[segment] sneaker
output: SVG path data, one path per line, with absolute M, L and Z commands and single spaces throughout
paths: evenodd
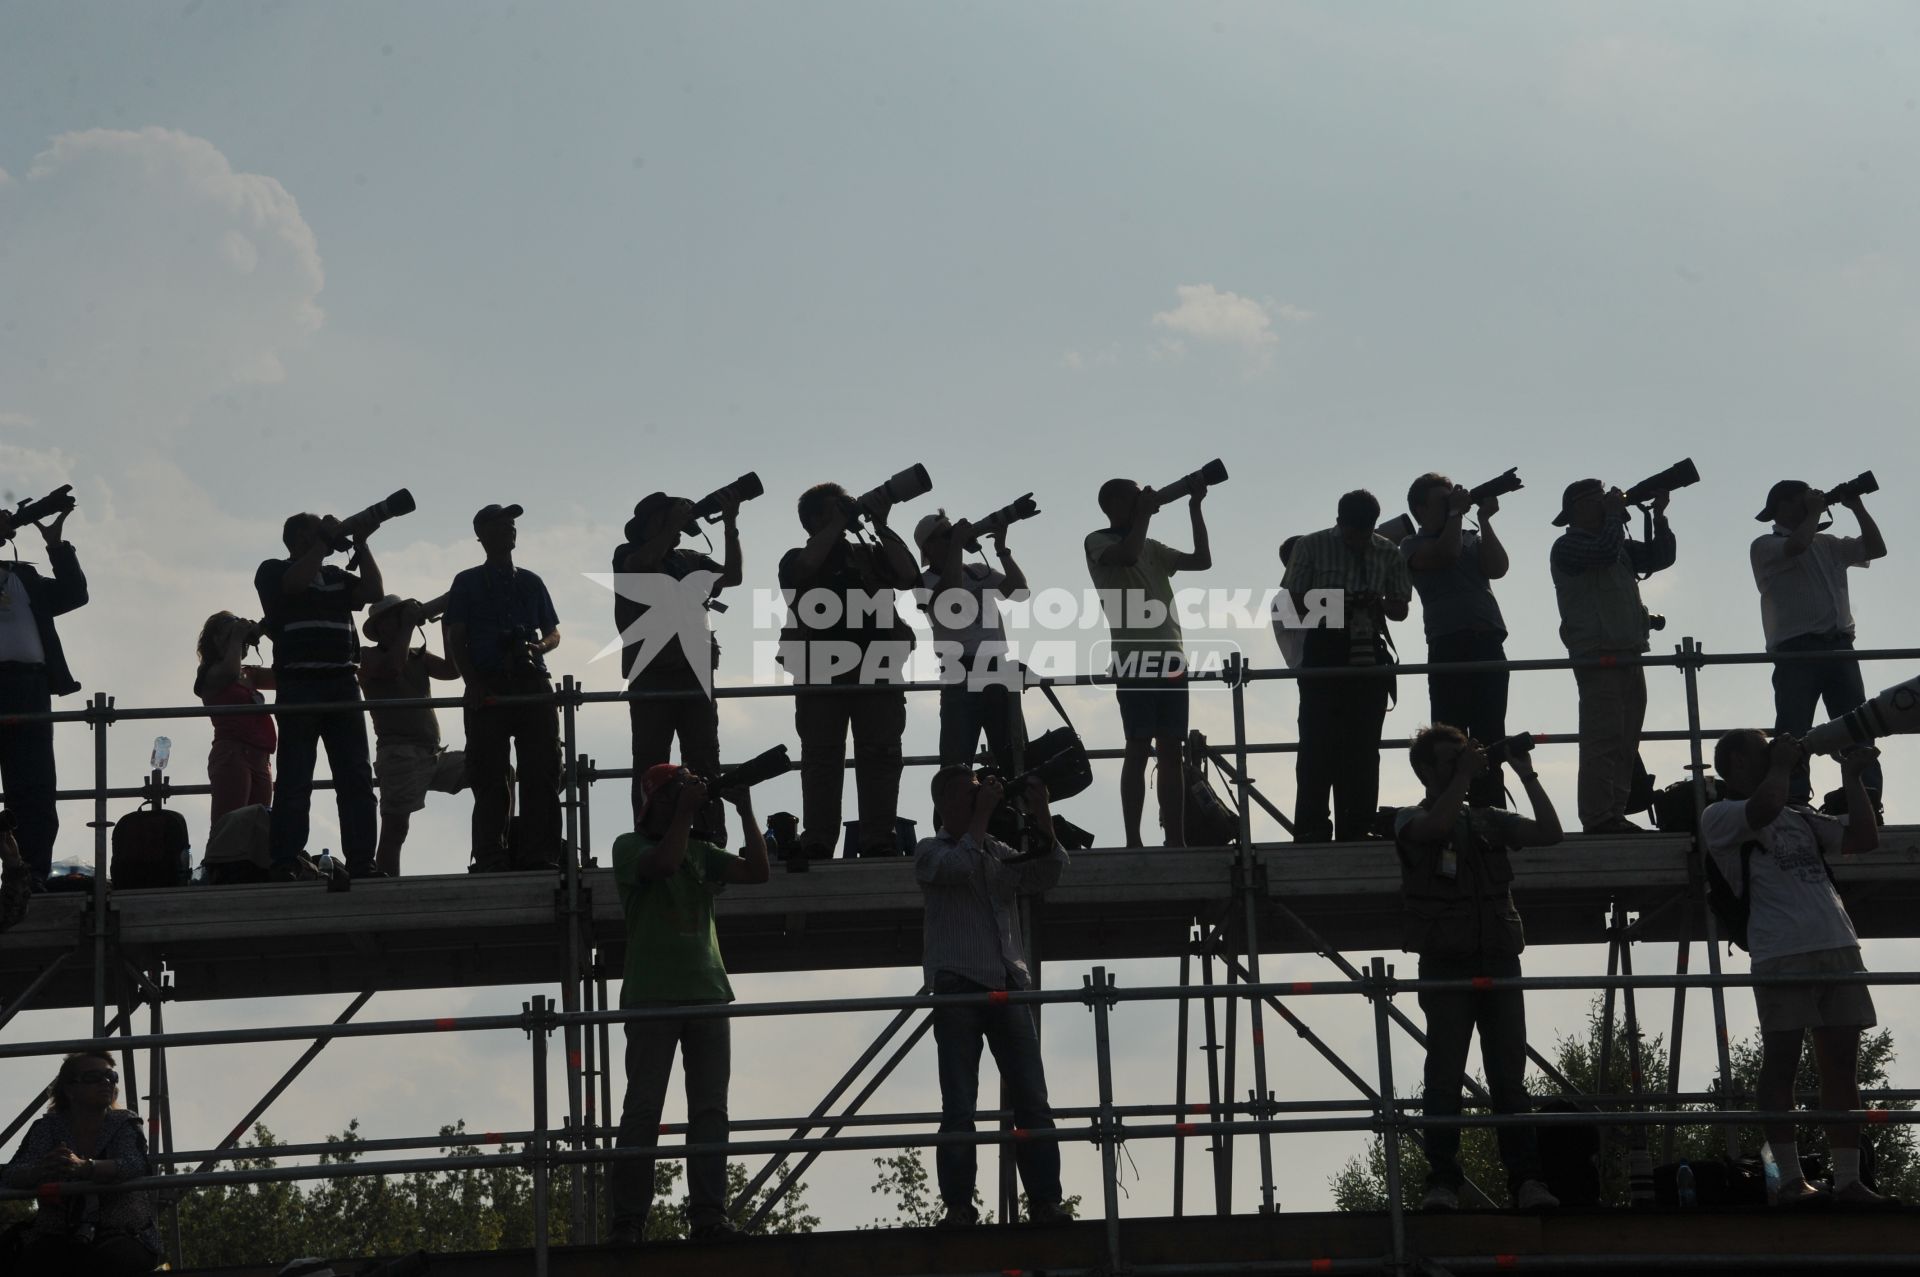
M 1598 835 L 1613 836 L 1642 834 L 1649 831 L 1623 816 L 1616 816 L 1584 828 L 1583 832 L 1589 835 Z
M 690 1229 L 689 1238 L 692 1242 L 704 1243 L 730 1242 L 747 1236 L 729 1220 L 722 1219 Z
M 272 864 L 268 872 L 268 880 L 275 882 L 302 881 L 320 881 L 326 876 L 305 853 L 299 853 L 293 859 Z
M 1460 1208 L 1457 1192 L 1451 1187 L 1444 1184 L 1433 1184 L 1428 1187 L 1421 1202 L 1421 1211 L 1454 1212 Z
M 973 1227 L 979 1223 L 979 1212 L 970 1204 L 963 1207 L 948 1204 L 945 1213 L 935 1226 L 940 1229 L 960 1229 Z
M 1031 1224 L 1043 1226 L 1054 1226 L 1073 1222 L 1073 1217 L 1064 1210 L 1059 1202 L 1029 1204 L 1026 1215 L 1026 1221 Z
M 1788 1209 L 1826 1205 L 1832 1200 L 1827 1190 L 1809 1183 L 1803 1177 L 1790 1182 L 1783 1182 L 1778 1191 L 1774 1205 Z
M 1529 1211 L 1558 1208 L 1561 1204 L 1558 1198 L 1551 1193 L 1544 1183 L 1536 1179 L 1528 1179 L 1521 1184 L 1515 1194 L 1515 1205 L 1518 1210 Z
M 1843 1188 L 1830 1189 L 1830 1198 L 1835 1205 L 1846 1206 L 1884 1207 L 1897 1205 L 1896 1200 L 1873 1190 L 1860 1180 L 1855 1180 Z

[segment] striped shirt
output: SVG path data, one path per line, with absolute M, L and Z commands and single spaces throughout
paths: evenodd
M 1389 602 L 1409 603 L 1413 590 L 1407 565 L 1394 542 L 1375 533 L 1364 548 L 1357 551 L 1348 545 L 1338 526 L 1301 536 L 1293 549 L 1282 582 L 1283 589 L 1297 596 L 1316 589 L 1374 593 Z M 1307 664 L 1317 666 L 1332 664 L 1376 665 L 1384 635 L 1377 630 L 1378 621 L 1367 608 L 1345 607 L 1346 643 L 1322 643 L 1309 636 L 1306 646 Z M 1338 657 L 1328 654 L 1337 647 Z
M 273 645 L 273 668 L 277 674 L 311 678 L 353 673 L 358 663 L 359 639 L 351 617 L 361 605 L 354 599 L 361 580 L 338 567 L 324 564 L 306 589 L 295 595 L 286 595 L 281 586 L 292 560 L 282 559 L 262 562 L 253 580 L 262 610 L 264 627 Z
M 920 841 L 915 851 L 915 872 L 924 896 L 923 971 L 930 988 L 938 971 L 950 972 L 990 989 L 1024 989 L 1032 986 L 1017 908 L 1018 896 L 1043 892 L 1056 883 L 1069 858 L 1058 841 L 1045 857 L 1013 863 L 1014 849 L 989 836 L 984 848 L 967 833 L 957 837 L 944 833 Z

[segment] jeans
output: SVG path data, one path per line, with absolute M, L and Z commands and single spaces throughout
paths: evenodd
M 1462 1110 L 1462 1081 L 1473 1031 L 1478 1027 L 1487 1088 L 1494 1113 L 1530 1113 L 1532 1104 L 1525 1087 L 1526 1037 L 1523 993 L 1517 989 L 1484 992 L 1420 993 L 1419 1002 L 1426 1020 L 1427 1048 L 1424 1073 L 1424 1114 L 1429 1117 L 1456 1117 Z M 1418 970 L 1420 980 L 1518 977 L 1522 973 L 1518 957 L 1449 959 L 1421 957 Z M 1510 1125 L 1496 1128 L 1500 1155 L 1508 1173 L 1510 1191 L 1541 1174 L 1533 1125 Z M 1430 1166 L 1427 1183 L 1458 1190 L 1464 1179 L 1458 1160 L 1460 1128 L 1433 1128 L 1424 1130 L 1424 1148 Z
M 1582 828 L 1590 829 L 1614 819 L 1624 819 L 1631 796 L 1646 705 L 1646 686 L 1643 667 L 1631 665 L 1611 668 L 1582 668 L 1574 670 L 1579 692 L 1578 718 L 1579 742 L 1577 805 Z
M 939 757 L 942 765 L 973 762 L 982 730 L 995 765 L 1005 777 L 1016 773 L 1015 754 L 1024 752 L 1027 735 L 1018 691 L 1001 685 L 987 685 L 973 691 L 962 683 L 943 686 L 940 695 Z
M 625 1065 L 627 1077 L 616 1148 L 655 1148 L 676 1046 L 682 1055 L 689 1129 L 687 1142 L 698 1144 L 723 1143 L 729 1139 L 728 1094 L 730 1071 L 730 1024 L 725 1018 L 680 1018 L 626 1023 Z M 653 1199 L 655 1163 L 651 1158 L 611 1162 L 608 1187 L 612 1226 L 644 1230 Z M 727 1158 L 721 1153 L 688 1158 L 689 1227 L 697 1228 L 724 1220 L 727 1215 Z
M 1430 721 L 1457 727 L 1482 744 L 1491 745 L 1507 736 L 1508 673 L 1502 669 L 1482 672 L 1438 673 L 1429 674 Z M 1490 632 L 1465 631 L 1428 638 L 1430 663 L 1505 660 L 1504 635 Z M 1469 804 L 1494 807 L 1504 806 L 1505 786 L 1502 766 L 1495 764 L 1473 782 L 1467 794 Z
M 16 836 L 23 858 L 32 871 L 36 887 L 43 886 L 52 864 L 52 853 L 59 826 L 55 797 L 57 785 L 52 722 L 0 725 L 0 789 L 4 790 L 7 805 L 18 821 Z M 9 663 L 0 666 L 0 714 L 50 712 L 52 705 L 46 667 Z
M 1389 696 L 1389 678 L 1302 679 L 1299 684 L 1299 749 L 1296 760 L 1295 840 L 1299 842 L 1354 841 L 1369 838 L 1377 814 L 1379 783 L 1379 743 Z
M 467 775 L 475 799 L 472 821 L 473 867 L 483 872 L 517 868 L 536 868 L 557 864 L 563 840 L 559 791 L 561 768 L 558 709 L 553 705 L 515 704 L 464 708 Z M 542 675 L 498 676 L 484 683 L 485 692 L 500 696 L 551 693 L 551 683 Z M 521 817 L 516 844 L 509 849 L 508 832 L 514 808 L 515 759 Z
M 801 779 L 803 806 L 802 846 L 826 848 L 825 856 L 840 843 L 846 738 L 850 727 L 853 736 L 858 808 L 858 851 L 861 856 L 900 854 L 895 827 L 903 755 L 902 744 L 906 714 L 904 691 L 864 691 L 847 693 L 798 692 L 795 697 L 795 722 L 801 745 Z
M 1776 709 L 1775 730 L 1801 737 L 1813 726 L 1816 707 L 1823 701 L 1829 719 L 1858 708 L 1866 699 L 1861 669 L 1857 660 L 1781 662 L 1774 665 L 1773 684 Z M 1854 643 L 1851 635 L 1805 635 L 1779 642 L 1773 650 L 1783 652 L 1853 651 Z M 1788 802 L 1802 804 L 1812 801 L 1810 769 L 1804 758 L 1791 777 Z M 1881 768 L 1876 761 L 1863 771 L 1863 783 L 1877 795 L 1884 794 Z
M 670 762 L 673 740 L 678 735 L 682 764 L 711 776 L 718 773 L 717 704 L 702 692 L 693 670 L 683 665 L 656 675 L 650 671 L 632 687 L 636 690 L 663 691 L 671 690 L 691 693 L 686 698 L 629 702 L 632 749 L 632 800 L 634 828 L 640 828 L 643 803 L 642 787 L 645 771 L 655 764 Z M 706 806 L 699 823 L 710 841 L 723 847 L 726 841 L 724 803 L 716 792 Z
M 377 841 L 377 816 L 365 717 L 355 710 L 326 713 L 278 716 L 280 777 L 271 816 L 272 859 L 275 866 L 285 865 L 306 849 L 310 828 L 313 775 L 319 747 L 324 743 L 335 790 L 343 855 L 350 873 L 363 873 L 373 868 Z M 281 678 L 276 693 L 276 706 L 361 701 L 361 691 L 352 673 L 316 678 Z
M 1023 1005 L 937 1007 L 932 1014 L 941 1092 L 941 1133 L 971 1133 L 975 1130 L 981 1043 L 985 1039 L 1011 1097 L 1016 1128 L 1036 1131 L 1054 1129 L 1037 1034 L 1029 1008 Z M 1015 1160 L 1030 1206 L 1057 1204 L 1061 1198 L 1059 1145 L 1047 1140 L 1015 1143 Z M 935 1153 L 940 1197 L 952 1208 L 971 1209 L 976 1182 L 976 1145 L 942 1144 Z M 935 994 L 983 993 L 986 987 L 948 972 L 937 972 L 932 986 Z

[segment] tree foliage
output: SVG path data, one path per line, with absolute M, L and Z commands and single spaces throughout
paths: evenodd
M 873 1161 L 877 1171 L 871 1195 L 878 1202 L 890 1202 L 894 1211 L 889 1218 L 875 1218 L 867 1228 L 910 1228 L 935 1226 L 946 1210 L 931 1180 L 919 1149 L 909 1147 L 889 1156 L 875 1157 Z M 1074 1195 L 1064 1199 L 1059 1206 L 1069 1217 L 1078 1218 L 1083 1197 Z M 976 1182 L 972 1203 L 983 1221 L 991 1219 Z M 1028 1213 L 1028 1198 L 1023 1190 L 1018 1196 L 1018 1212 L 1023 1219 Z
M 1625 1096 L 1633 1091 L 1628 1037 L 1623 1017 L 1616 1015 L 1604 1085 L 1599 1076 L 1599 1055 L 1604 1033 L 1601 999 L 1590 1005 L 1587 1033 L 1559 1039 L 1553 1057 L 1556 1069 L 1582 1094 Z M 1911 1126 L 1890 1124 L 1863 1132 L 1871 1147 L 1872 1177 L 1880 1191 L 1909 1201 L 1920 1199 L 1920 1155 Z M 1384 1210 L 1386 1204 L 1384 1139 L 1376 1134 L 1365 1154 L 1349 1159 L 1329 1181 L 1337 1210 Z M 1498 1205 L 1506 1202 L 1506 1176 L 1492 1128 L 1463 1129 L 1459 1158 L 1464 1175 Z M 1607 1157 L 1601 1169 L 1604 1198 L 1615 1206 L 1628 1203 L 1626 1159 L 1635 1139 L 1645 1138 L 1655 1161 L 1660 1162 L 1665 1132 L 1660 1128 L 1614 1126 L 1606 1130 Z M 1759 1032 L 1730 1046 L 1733 1107 L 1753 1108 L 1761 1055 L 1761 1038 Z M 1857 1075 L 1862 1089 L 1886 1087 L 1896 1055 L 1889 1029 L 1863 1034 Z M 1707 1162 L 1726 1156 L 1724 1126 L 1686 1126 L 1675 1129 L 1674 1158 Z M 1427 1165 L 1418 1139 L 1401 1139 L 1401 1195 L 1404 1205 L 1415 1207 L 1423 1194 Z M 1642 1090 L 1655 1093 L 1664 1088 L 1669 1056 L 1662 1036 L 1641 1030 Z M 1795 1087 L 1798 1094 L 1817 1092 L 1818 1076 L 1811 1049 L 1804 1051 Z M 1803 1154 L 1822 1155 L 1827 1145 L 1822 1127 L 1801 1127 L 1796 1140 Z M 1756 1157 L 1764 1137 L 1757 1127 L 1734 1128 L 1741 1155 Z M 1557 1087 L 1536 1071 L 1527 1083 L 1536 1105 L 1561 1093 Z M 1912 1108 L 1910 1101 L 1890 1101 L 1884 1107 Z M 1709 1089 L 1718 1094 L 1722 1082 L 1716 1077 Z M 1708 1110 L 1711 1104 L 1678 1106 Z

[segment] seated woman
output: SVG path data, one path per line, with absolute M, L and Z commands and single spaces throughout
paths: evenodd
M 271 805 L 273 786 L 271 759 L 277 744 L 275 724 L 270 714 L 251 716 L 233 715 L 213 717 L 213 742 L 207 762 L 212 796 L 211 825 L 229 812 L 250 805 Z M 224 611 L 207 618 L 197 642 L 199 662 L 193 693 L 208 706 L 264 704 L 262 691 L 274 688 L 274 674 L 269 668 L 241 663 L 247 648 L 258 643 L 261 633 L 259 624 Z
M 49 1112 L 32 1124 L 0 1177 L 7 1188 L 30 1189 L 63 1181 L 111 1185 L 151 1173 L 145 1139 L 139 1115 L 118 1106 L 118 1075 L 108 1056 L 82 1053 L 67 1056 L 49 1089 Z M 152 1271 L 160 1260 L 161 1248 L 152 1197 L 143 1191 L 102 1194 L 42 1195 L 30 1232 L 18 1277 L 118 1277 Z

